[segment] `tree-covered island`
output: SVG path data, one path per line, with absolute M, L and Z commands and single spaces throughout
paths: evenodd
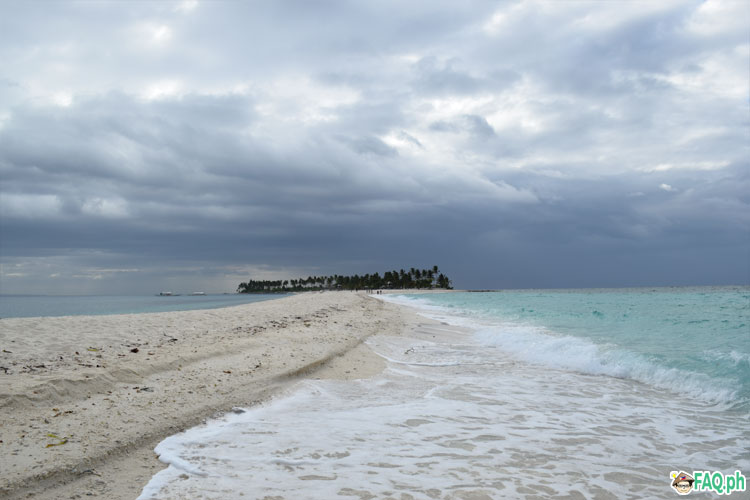
M 325 290 L 393 289 L 452 289 L 451 280 L 439 270 L 438 265 L 431 268 L 423 270 L 412 268 L 406 272 L 403 268 L 399 271 L 386 271 L 382 276 L 378 273 L 371 274 L 347 276 L 338 275 L 326 276 L 309 276 L 305 278 L 286 280 L 251 280 L 240 283 L 237 289 L 237 293 L 276 293 Z

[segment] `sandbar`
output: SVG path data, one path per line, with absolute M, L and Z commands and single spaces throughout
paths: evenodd
M 399 335 L 416 320 L 413 312 L 359 292 L 307 292 L 274 300 L 218 309 L 159 313 L 41 318 L 5 318 L 0 323 L 0 497 L 51 499 L 105 496 L 112 500 L 136 498 L 149 479 L 164 466 L 152 450 L 163 438 L 199 424 L 212 416 L 265 401 L 305 377 L 352 379 L 372 376 L 381 372 L 386 363 L 362 342 L 373 334 Z

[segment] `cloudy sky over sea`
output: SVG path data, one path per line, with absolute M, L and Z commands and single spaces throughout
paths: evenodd
M 165 290 L 233 291 L 240 280 L 361 272 L 439 265 L 459 287 L 563 287 L 750 283 L 750 3 L 743 1 L 361 1 L 278 1 L 92 2 L 0 2 L 0 293 L 150 293 Z

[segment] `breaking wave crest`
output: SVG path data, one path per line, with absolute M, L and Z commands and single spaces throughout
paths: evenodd
M 528 326 L 508 324 L 478 329 L 475 334 L 476 338 L 485 345 L 502 349 L 521 361 L 593 375 L 601 375 L 631 379 L 690 398 L 696 398 L 711 403 L 734 403 L 738 395 L 731 380 L 718 380 L 707 375 L 677 368 L 659 365 L 657 360 L 650 360 L 641 355 L 605 346 L 597 345 L 588 340 L 570 336 L 560 336 L 546 333 L 537 328 Z
M 477 340 L 489 348 L 496 348 L 522 362 L 591 375 L 607 376 L 637 381 L 688 399 L 696 399 L 707 403 L 736 405 L 747 403 L 747 395 L 737 388 L 742 386 L 736 378 L 704 373 L 691 369 L 688 361 L 683 367 L 671 365 L 658 352 L 644 353 L 632 352 L 622 345 L 597 343 L 588 338 L 562 334 L 541 326 L 514 321 L 506 321 L 482 309 L 474 310 L 447 304 L 436 305 L 427 298 L 413 297 L 402 295 L 382 296 L 387 301 L 415 308 L 425 317 L 472 329 Z M 708 351 L 708 356 L 722 360 L 740 368 L 748 363 L 748 355 L 733 351 L 728 354 Z

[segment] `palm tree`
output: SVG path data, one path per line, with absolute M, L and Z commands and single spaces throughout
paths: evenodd
M 335 288 L 352 290 L 366 288 L 402 288 L 431 288 L 435 287 L 451 289 L 451 280 L 445 275 L 439 272 L 438 266 L 432 266 L 434 268 L 422 270 L 411 267 L 407 273 L 404 269 L 387 271 L 382 276 L 378 273 L 348 276 L 339 275 L 323 276 L 309 276 L 305 278 L 278 280 L 249 280 L 238 285 L 237 292 L 242 293 L 272 293 L 286 290 L 289 285 L 292 291 L 319 290 L 325 287 L 331 289 L 335 284 Z

